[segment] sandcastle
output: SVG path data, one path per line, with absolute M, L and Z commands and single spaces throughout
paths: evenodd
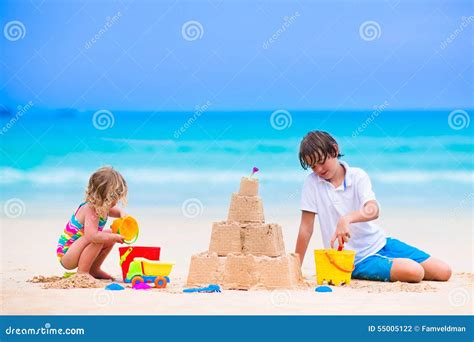
M 210 284 L 218 284 L 225 289 L 233 289 L 246 290 L 258 288 L 292 288 L 302 284 L 303 280 L 298 256 L 294 254 L 286 254 L 283 239 L 281 226 L 273 223 L 265 224 L 262 199 L 258 195 L 259 184 L 258 179 L 244 176 L 241 180 L 239 193 L 232 194 L 227 220 L 213 223 L 209 251 L 192 256 L 187 282 L 187 286 L 202 286 Z

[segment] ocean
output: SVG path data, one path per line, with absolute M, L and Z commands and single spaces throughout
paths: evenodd
M 298 160 L 298 150 L 301 139 L 309 130 L 323 130 L 332 134 L 338 142 L 345 161 L 366 171 L 372 179 L 373 187 L 381 206 L 433 208 L 457 207 L 468 199 L 472 205 L 474 156 L 473 151 L 473 131 L 468 112 L 450 114 L 450 110 L 428 111 L 391 111 L 382 107 L 364 111 L 293 111 L 289 110 L 248 112 L 223 112 L 209 111 L 205 106 L 189 112 L 149 112 L 46 110 L 29 109 L 25 113 L 2 114 L 0 182 L 1 188 L 0 200 L 2 205 L 13 199 L 19 199 L 31 207 L 75 205 L 82 200 L 88 177 L 96 169 L 104 165 L 112 165 L 123 174 L 129 185 L 129 203 L 134 206 L 153 207 L 181 206 L 187 199 L 196 199 L 203 205 L 218 206 L 227 205 L 230 193 L 238 190 L 240 176 L 249 175 L 254 166 L 258 167 L 262 194 L 266 205 L 275 205 L 287 210 L 298 209 L 300 189 L 308 172 L 302 169 Z

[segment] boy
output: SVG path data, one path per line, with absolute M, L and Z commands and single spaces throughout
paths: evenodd
M 338 160 L 341 156 L 337 142 L 328 133 L 320 131 L 311 131 L 301 141 L 299 156 L 300 162 L 304 169 L 310 168 L 314 171 L 306 178 L 302 192 L 301 207 L 302 213 L 296 249 L 302 263 L 313 231 L 315 216 L 318 215 L 324 246 L 334 248 L 335 243 L 355 252 L 355 268 L 352 274 L 353 278 L 384 281 L 399 281 L 416 283 L 425 280 L 447 281 L 451 275 L 451 268 L 443 262 L 414 247 L 393 238 L 386 237 L 384 232 L 374 221 L 379 216 L 379 208 L 367 173 L 359 168 L 350 167 L 347 163 Z

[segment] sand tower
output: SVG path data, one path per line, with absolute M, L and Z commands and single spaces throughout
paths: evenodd
M 232 194 L 227 220 L 213 223 L 209 251 L 192 256 L 187 282 L 187 286 L 204 286 L 210 284 L 219 284 L 225 289 L 235 289 L 246 290 L 254 288 L 289 288 L 296 287 L 303 283 L 299 259 L 296 254 L 286 254 L 283 239 L 281 226 L 274 223 L 265 224 L 262 198 L 258 195 L 259 183 L 257 178 L 242 177 L 239 192 Z

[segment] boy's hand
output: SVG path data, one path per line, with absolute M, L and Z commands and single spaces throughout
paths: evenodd
M 332 248 L 334 248 L 334 243 L 337 239 L 338 241 L 339 246 L 343 246 L 343 244 L 349 240 L 351 236 L 350 234 L 349 227 L 350 222 L 348 218 L 344 216 L 341 216 L 339 220 L 337 225 L 336 230 L 330 242 L 331 249 Z

